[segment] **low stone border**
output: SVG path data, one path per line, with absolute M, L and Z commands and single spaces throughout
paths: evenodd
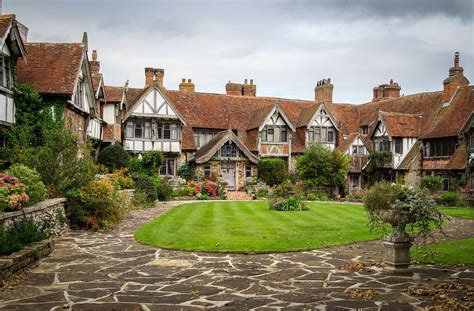
M 5 229 L 9 228 L 14 222 L 23 220 L 24 218 L 31 219 L 40 226 L 45 220 L 51 221 L 52 226 L 50 230 L 50 235 L 57 236 L 63 234 L 68 230 L 65 211 L 65 206 L 66 198 L 56 198 L 42 201 L 29 207 L 23 208 L 23 212 L 22 210 L 0 214 L 0 225 Z
M 54 240 L 50 239 L 49 239 L 33 243 L 23 248 L 22 249 L 7 256 L 0 256 L 0 285 L 6 280 L 11 277 L 15 274 L 23 271 L 29 266 L 40 259 L 47 256 L 53 252 L 54 248 Z

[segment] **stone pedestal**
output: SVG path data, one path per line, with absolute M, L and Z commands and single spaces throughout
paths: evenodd
M 413 273 L 409 270 L 410 262 L 410 249 L 412 245 L 413 240 L 405 231 L 398 228 L 394 227 L 393 233 L 388 236 L 384 240 L 383 244 L 385 248 L 385 264 L 384 271 L 386 274 L 405 275 Z

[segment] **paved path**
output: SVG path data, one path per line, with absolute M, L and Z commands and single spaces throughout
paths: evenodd
M 474 267 L 462 267 L 438 268 L 426 266 L 414 266 L 414 276 L 406 277 L 383 276 L 379 265 L 370 266 L 369 259 L 379 257 L 380 242 L 371 242 L 329 249 L 303 252 L 259 255 L 197 253 L 163 250 L 140 245 L 133 238 L 132 234 L 135 229 L 169 209 L 172 203 L 147 210 L 135 211 L 112 233 L 99 233 L 74 231 L 58 240 L 53 255 L 43 260 L 8 289 L 0 290 L 0 309 L 5 310 L 185 310 L 218 308 L 238 310 L 256 308 L 263 310 L 278 309 L 303 309 L 307 308 L 337 310 L 349 308 L 363 308 L 367 310 L 408 310 L 429 306 L 434 303 L 430 290 L 418 287 L 434 285 L 439 294 L 448 293 L 439 299 L 448 309 L 455 309 L 456 300 L 449 298 L 454 297 L 466 304 L 473 299 Z M 461 231 L 461 235 L 472 234 L 473 221 L 456 220 L 449 228 L 469 228 Z M 409 293 L 425 295 L 409 295 L 408 287 L 416 287 Z

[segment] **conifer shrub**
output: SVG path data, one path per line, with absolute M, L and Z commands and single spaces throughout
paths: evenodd
M 282 183 L 286 178 L 288 174 L 286 163 L 283 159 L 277 158 L 263 158 L 258 161 L 257 166 L 258 178 L 267 184 L 267 185 L 272 186 Z

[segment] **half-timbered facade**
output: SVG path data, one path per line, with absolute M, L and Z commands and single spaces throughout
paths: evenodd
M 15 104 L 13 98 L 14 73 L 16 70 L 17 59 L 20 58 L 26 59 L 26 52 L 24 43 L 28 29 L 16 20 L 15 15 L 11 14 L 0 15 L 0 38 L 1 42 L 0 59 L 0 145 L 4 145 L 4 131 L 6 130 L 15 123 Z

